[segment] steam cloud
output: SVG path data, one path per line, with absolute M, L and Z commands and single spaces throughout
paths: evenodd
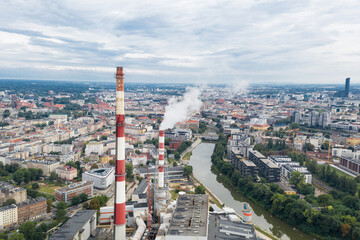
M 249 87 L 249 82 L 244 80 L 242 80 L 236 83 L 237 84 L 232 84 L 232 85 L 228 87 L 230 87 L 229 94 L 230 92 L 229 97 L 231 98 L 235 96 L 236 95 L 246 95 L 248 87 Z
M 176 123 L 188 120 L 192 115 L 195 112 L 199 111 L 202 105 L 202 102 L 200 98 L 201 93 L 199 88 L 188 88 L 183 97 L 180 101 L 174 97 L 169 99 L 169 102 L 165 109 L 164 119 L 160 126 L 160 129 L 163 130 L 174 127 Z

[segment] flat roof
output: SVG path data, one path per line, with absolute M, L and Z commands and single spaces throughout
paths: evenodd
M 96 214 L 96 210 L 80 210 L 63 225 L 61 226 L 59 230 L 52 235 L 49 239 L 52 240 L 73 240 L 75 235 L 83 228 L 86 222 L 90 220 L 90 219 L 95 213 L 96 216 Z M 96 221 L 96 217 L 95 215 L 95 217 L 94 221 Z
M 269 167 L 272 168 L 281 168 L 278 166 L 273 162 L 268 159 L 260 159 L 261 161 Z
M 228 214 L 223 213 L 219 214 L 211 213 L 209 219 L 209 234 L 208 239 L 211 240 L 233 239 L 242 240 L 249 240 L 253 239 L 253 240 L 257 239 L 255 231 L 253 225 L 240 222 L 231 221 Z
M 207 237 L 207 227 L 209 204 L 209 199 L 208 195 L 202 194 L 190 194 L 186 195 L 179 195 L 175 211 L 169 227 L 168 235 L 177 236 L 192 236 Z
M 105 177 L 111 173 L 114 169 L 115 168 L 98 168 L 100 169 L 95 169 L 88 171 L 82 174 L 86 174 L 100 177 Z
M 256 166 L 252 161 L 246 160 L 242 160 L 242 161 L 246 166 L 251 167 L 255 167 Z

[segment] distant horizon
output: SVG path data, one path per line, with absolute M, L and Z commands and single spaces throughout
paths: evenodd
M 105 83 L 109 84 L 114 83 L 115 85 L 115 77 L 113 81 L 99 81 L 74 80 L 68 79 L 69 80 L 56 79 L 27 79 L 5 78 L 0 78 L 0 81 L 38 81 L 63 82 L 67 82 L 89 84 L 98 84 Z M 283 82 L 261 82 L 251 83 L 247 84 L 250 86 L 263 85 L 291 85 L 295 86 L 299 85 L 314 86 L 345 86 L 345 78 L 343 82 L 344 83 L 311 83 L 305 82 L 305 83 Z M 131 81 L 127 81 L 125 77 L 125 83 L 136 84 L 149 85 L 147 84 L 164 85 L 181 85 L 208 86 L 206 85 L 212 86 L 210 85 L 231 86 L 232 84 L 233 83 L 228 84 L 224 83 L 209 83 L 204 85 L 204 84 L 189 83 L 173 82 L 147 82 Z M 350 79 L 350 88 L 353 86 L 360 86 L 360 82 L 358 83 L 352 83 L 351 80 L 351 76 Z

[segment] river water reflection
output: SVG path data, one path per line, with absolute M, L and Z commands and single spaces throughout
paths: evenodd
M 215 146 L 213 143 L 202 143 L 193 150 L 189 163 L 193 168 L 193 173 L 196 178 L 216 195 L 225 205 L 234 209 L 237 213 L 241 213 L 241 202 L 248 202 L 253 210 L 253 223 L 261 228 L 270 232 L 278 238 L 292 240 L 297 240 L 314 239 L 314 238 L 294 228 L 285 222 L 274 217 L 262 207 L 258 206 L 253 202 L 242 195 L 239 192 L 231 190 L 230 186 L 221 181 L 221 179 L 211 172 L 211 156 Z

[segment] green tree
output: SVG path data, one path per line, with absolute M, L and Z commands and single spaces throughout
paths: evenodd
M 58 202 L 56 206 L 57 210 L 56 209 L 55 219 L 59 221 L 63 221 L 65 219 L 66 211 L 66 205 L 65 203 L 61 201 L 62 202 Z
M 90 202 L 90 204 L 89 208 L 93 210 L 99 210 L 100 208 L 100 204 L 98 199 L 97 198 L 93 198 Z
M 23 234 L 18 232 L 14 232 L 13 235 L 12 233 L 8 239 L 11 240 L 26 240 Z
M 48 199 L 47 202 L 47 213 L 50 213 L 52 211 L 52 207 L 53 201 L 50 199 Z
M 204 187 L 201 185 L 197 186 L 196 186 L 195 190 L 195 194 L 205 194 L 205 192 L 206 192 Z
M 298 171 L 293 171 L 292 173 L 291 171 L 289 182 L 292 184 L 296 186 L 296 188 L 297 188 L 299 184 L 304 184 L 305 180 L 305 175 L 301 173 Z
M 12 204 L 16 204 L 16 203 L 15 199 L 7 199 L 3 204 L 3 206 L 11 205 Z
M 318 201 L 321 205 L 326 206 L 331 205 L 332 201 L 333 201 L 333 197 L 329 194 L 323 194 L 319 196 L 318 197 Z
M 110 160 L 109 163 L 111 166 L 115 166 L 115 160 Z
M 9 110 L 7 108 L 3 113 L 2 115 L 4 119 L 10 116 L 11 115 Z
M 74 196 L 71 201 L 73 205 L 76 205 L 80 203 L 81 201 L 80 197 L 78 196 Z
M 36 189 L 40 188 L 39 184 L 37 183 L 33 183 L 32 185 L 32 189 L 36 190 Z
M 97 163 L 95 163 L 91 166 L 91 170 L 94 169 L 98 169 L 99 168 Z
M 175 152 L 174 156 L 176 160 L 180 160 L 180 156 L 181 157 L 179 152 Z
M 26 240 L 33 240 L 35 235 L 35 228 L 36 224 L 35 222 L 27 221 L 19 227 L 19 233 L 23 234 Z
M 133 170 L 133 165 L 130 163 L 126 163 L 125 168 L 126 174 L 126 178 L 130 181 L 132 181 L 134 179 Z
M 89 204 L 90 203 L 87 202 L 83 203 L 82 207 L 84 208 L 82 209 L 89 209 Z
M 13 180 L 18 184 L 16 185 L 20 185 L 24 180 L 24 171 L 20 169 L 16 171 L 13 176 Z
M 56 171 L 52 171 L 50 174 L 49 179 L 49 181 L 56 181 L 58 179 L 58 175 L 54 172 Z
M 192 166 L 188 165 L 185 165 L 184 168 L 184 176 L 188 178 L 189 178 L 193 171 L 193 170 Z
M 80 193 L 80 197 L 79 195 L 81 202 L 87 201 L 86 200 L 88 199 L 88 195 L 84 193 L 82 193 L 81 195 Z

